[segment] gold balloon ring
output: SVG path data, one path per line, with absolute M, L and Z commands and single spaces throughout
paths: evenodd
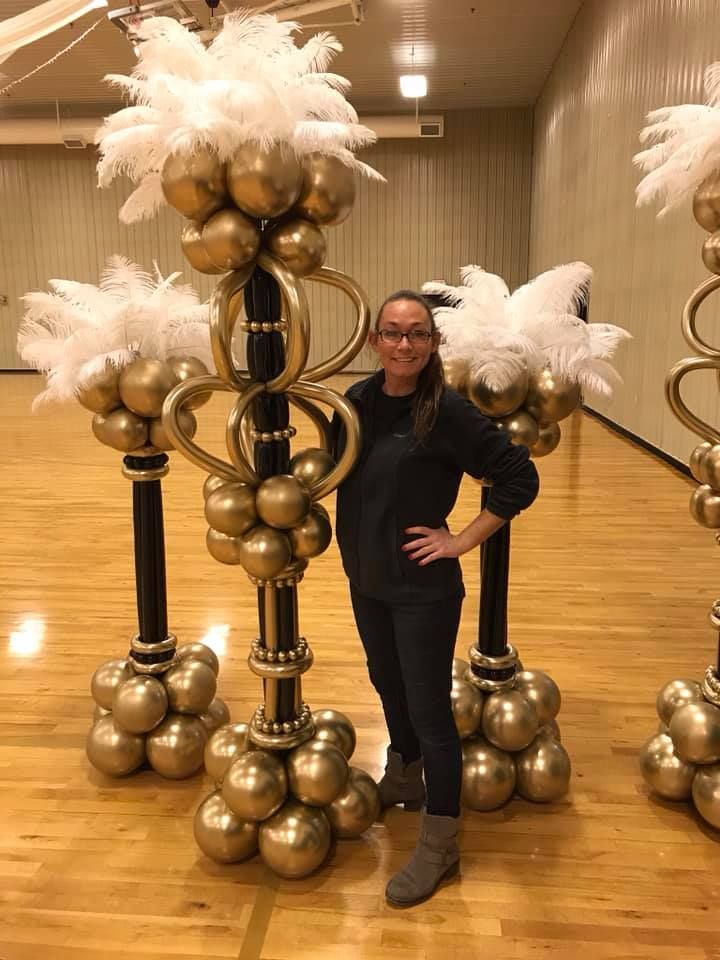
M 345 448 L 337 464 L 327 475 L 314 483 L 309 488 L 312 501 L 319 501 L 337 488 L 353 468 L 360 448 L 360 423 L 358 415 L 351 402 L 335 391 L 304 381 L 298 381 L 287 391 L 290 397 L 296 397 L 313 402 L 326 402 L 338 415 L 344 424 L 346 435 Z
M 245 478 L 244 482 L 248 483 L 255 487 L 261 482 L 244 449 L 243 419 L 249 405 L 257 396 L 265 391 L 266 385 L 260 382 L 250 382 L 252 383 L 237 399 L 227 419 L 226 432 L 226 444 L 231 461 L 238 472 Z
M 362 289 L 352 278 L 340 271 L 329 267 L 323 267 L 305 279 L 338 288 L 352 300 L 356 311 L 356 325 L 350 340 L 334 355 L 304 373 L 303 378 L 306 382 L 319 382 L 340 371 L 355 358 L 365 344 L 370 327 L 371 317 L 366 295 Z
M 296 396 L 292 396 L 288 398 L 291 404 L 301 411 L 306 414 L 316 428 L 320 446 L 326 451 L 331 452 L 332 445 L 330 431 L 330 421 L 325 415 L 314 403 Z
M 682 319 L 682 331 L 685 341 L 699 353 L 708 357 L 720 358 L 720 349 L 712 347 L 703 340 L 696 331 L 696 317 L 698 309 L 705 299 L 720 286 L 720 276 L 712 276 L 698 287 L 689 298 L 683 310 Z
M 675 364 L 668 373 L 665 383 L 665 393 L 668 404 L 679 421 L 685 426 L 703 439 L 715 444 L 720 443 L 720 433 L 691 412 L 682 399 L 680 392 L 680 384 L 688 373 L 699 370 L 720 370 L 720 355 L 715 355 L 711 357 L 695 357 L 682 360 Z

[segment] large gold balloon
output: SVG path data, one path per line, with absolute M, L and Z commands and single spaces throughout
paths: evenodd
M 715 492 L 709 485 L 703 484 L 696 489 L 691 496 L 690 507 L 691 514 L 697 523 L 707 528 L 714 529 L 720 528 L 720 494 Z
M 76 396 L 80 404 L 92 412 L 106 415 L 123 404 L 122 403 L 118 389 L 119 369 L 107 362 L 102 371 L 96 373 L 84 380 L 82 384 L 76 391 Z
M 711 764 L 720 761 L 720 708 L 706 702 L 700 703 L 688 703 L 675 710 L 670 721 L 669 729 L 676 754 L 687 762 L 705 764 Z
M 335 461 L 331 454 L 321 448 L 306 448 L 293 456 L 289 465 L 289 471 L 296 479 L 309 488 L 321 480 L 330 473 L 335 466 Z
M 146 755 L 144 737 L 123 730 L 116 722 L 112 715 L 107 715 L 96 722 L 89 731 L 86 743 L 86 753 L 91 764 L 102 773 L 117 777 L 124 776 L 134 771 L 145 761 Z
M 223 726 L 229 724 L 230 720 L 230 712 L 225 702 L 220 698 L 215 698 L 211 703 L 206 712 L 200 715 L 200 718 L 206 727 L 210 735 Z
M 517 690 L 511 689 L 491 694 L 486 700 L 482 716 L 482 730 L 486 738 L 494 745 L 503 750 L 516 751 L 524 749 L 533 741 L 539 726 L 537 711 L 534 704 Z
M 315 740 L 325 740 L 337 746 L 343 753 L 347 760 L 351 758 L 354 752 L 356 744 L 356 731 L 350 719 L 341 712 L 330 709 L 324 709 L 313 712 L 312 717 L 315 728 Z
M 538 439 L 530 448 L 531 455 L 535 458 L 546 456 L 553 452 L 559 444 L 561 439 L 561 430 L 559 424 L 552 422 L 547 424 L 539 424 L 538 433 Z
M 262 750 L 253 750 L 242 753 L 233 760 L 225 773 L 222 786 L 223 798 L 231 809 L 241 818 L 254 821 L 265 820 L 278 810 L 286 798 L 288 787 L 288 779 L 283 761 L 277 754 Z
M 323 807 L 333 802 L 343 790 L 347 782 L 349 770 L 347 760 L 339 748 L 326 740 L 311 740 L 290 751 L 287 760 L 287 772 L 290 791 L 302 802 L 310 805 Z
M 224 484 L 216 490 L 209 494 L 205 502 L 205 516 L 211 527 L 227 536 L 238 537 L 250 530 L 258 521 L 258 516 L 255 504 L 255 491 L 249 485 L 237 482 Z
M 690 457 L 689 464 L 690 471 L 695 479 L 700 483 L 707 483 L 708 481 L 703 472 L 703 465 L 704 459 L 708 452 L 713 448 L 712 444 L 706 441 L 698 445 L 693 451 Z
M 288 531 L 293 554 L 296 558 L 305 559 L 311 559 L 320 555 L 328 548 L 332 539 L 332 526 L 327 516 L 316 509 L 312 509 L 305 519 Z
M 203 221 L 189 221 L 183 228 L 181 235 L 181 248 L 184 255 L 191 267 L 204 274 L 211 275 L 219 275 L 227 272 L 212 262 L 205 246 L 202 233 L 204 225 Z
M 198 660 L 204 663 L 212 669 L 216 676 L 219 674 L 219 660 L 212 648 L 205 644 L 200 642 L 194 642 L 181 645 L 176 649 L 176 658 L 178 661 L 193 660 Z
M 551 802 L 559 799 L 567 793 L 569 787 L 571 768 L 569 757 L 563 746 L 555 740 L 548 738 L 542 738 L 535 741 L 518 755 L 515 759 L 517 775 L 517 791 L 526 799 L 536 802 Z
M 208 370 L 205 364 L 196 357 L 188 356 L 174 356 L 167 360 L 168 365 L 177 379 L 179 383 L 208 374 Z M 193 410 L 199 408 L 209 401 L 211 397 L 211 392 L 206 392 L 192 397 L 183 404 L 183 410 Z
M 258 839 L 258 826 L 256 822 L 242 820 L 229 809 L 219 790 L 208 796 L 201 804 L 194 817 L 193 829 L 196 842 L 203 853 L 217 863 L 234 863 L 248 859 L 257 851 Z
M 203 496 L 205 500 L 213 492 L 229 482 L 229 481 L 224 478 L 210 474 L 207 477 L 203 485 Z
M 240 146 L 227 170 L 228 189 L 233 200 L 240 209 L 251 217 L 267 220 L 278 217 L 290 209 L 299 197 L 303 181 L 303 167 L 293 150 L 284 143 L 264 150 L 256 144 L 247 143 Z
M 653 736 L 641 748 L 639 760 L 641 773 L 645 782 L 654 793 L 666 799 L 678 801 L 687 799 L 691 796 L 693 779 L 697 767 L 684 761 L 675 753 L 672 739 L 668 735 L 660 733 Z
M 455 680 L 465 680 L 468 671 L 470 666 L 469 663 L 461 658 L 456 657 L 453 661 L 452 668 L 452 678 Z
M 699 466 L 700 482 L 708 485 L 715 491 L 720 490 L 720 445 L 708 445 L 708 449 L 705 449 L 701 457 Z M 691 457 L 691 469 L 692 465 L 693 456 Z
M 451 690 L 451 704 L 456 727 L 461 738 L 465 738 L 472 735 L 477 729 L 481 720 L 483 708 L 483 695 L 475 686 L 462 680 L 453 679 Z
M 258 578 L 268 579 L 278 576 L 290 562 L 292 556 L 290 543 L 288 537 L 281 531 L 265 525 L 258 525 L 252 529 L 243 537 L 238 539 L 242 564 L 247 573 Z
M 706 238 L 702 247 L 702 258 L 705 265 L 709 271 L 716 274 L 720 274 L 720 231 L 716 231 Z
M 102 664 L 96 669 L 91 680 L 91 692 L 96 704 L 108 711 L 112 710 L 113 699 L 115 688 L 120 684 L 130 679 L 135 675 L 131 663 L 125 659 L 113 659 Z
M 347 782 L 344 789 L 334 801 L 324 809 L 335 835 L 343 839 L 357 838 L 378 819 L 381 809 L 381 804 L 378 786 L 368 773 L 356 767 L 350 767 Z
M 686 704 L 694 702 L 702 702 L 704 699 L 701 686 L 697 681 L 685 679 L 675 679 L 665 684 L 657 694 L 656 707 L 659 719 L 668 726 L 676 709 Z
M 167 157 L 162 172 L 162 188 L 166 201 L 189 220 L 204 221 L 223 206 L 227 200 L 224 167 L 210 150 L 197 149 L 192 156 L 177 154 Z
M 548 370 L 544 370 L 539 373 L 531 375 L 529 379 L 527 397 L 524 405 L 526 410 L 539 422 L 557 422 L 566 418 L 578 407 L 581 397 L 581 391 L 578 383 L 570 383 L 558 377 Z
M 560 742 L 562 738 L 560 728 L 556 720 L 554 719 L 539 727 L 536 737 L 547 736 Z
M 711 234 L 720 228 L 720 179 L 717 173 L 713 173 L 695 191 L 693 199 L 693 213 L 698 224 Z
M 288 474 L 277 474 L 263 481 L 257 490 L 256 497 L 256 509 L 262 521 L 272 527 L 283 529 L 288 529 L 297 525 L 308 516 L 311 505 L 309 490 L 293 476 Z
M 443 373 L 446 386 L 467 397 L 468 393 L 470 376 L 470 371 L 468 362 L 458 357 L 443 358 Z
M 212 668 L 200 660 L 192 659 L 184 659 L 163 674 L 162 679 L 168 695 L 169 704 L 172 711 L 182 714 L 202 714 L 206 712 L 215 696 L 217 687 L 217 677 Z
M 714 827 L 720 829 L 720 764 L 700 768 L 693 779 L 692 794 L 695 805 L 701 816 Z
M 161 451 L 170 451 L 174 449 L 173 443 L 168 436 L 163 423 L 162 418 L 154 418 L 149 421 L 149 439 L 150 445 Z M 197 429 L 197 421 L 193 413 L 188 410 L 182 409 L 178 411 L 178 420 L 179 426 L 183 433 L 190 438 L 194 437 Z
M 519 410 L 515 413 L 497 420 L 496 422 L 499 428 L 508 434 L 513 444 L 526 446 L 530 448 L 536 443 L 539 437 L 539 428 L 537 422 L 530 414 L 523 410 Z
M 212 263 L 224 271 L 236 270 L 253 261 L 258 253 L 260 242 L 260 233 L 256 224 L 238 210 L 224 209 L 213 215 L 204 226 L 202 234 L 202 241 Z
M 539 723 L 541 726 L 553 720 L 559 712 L 561 704 L 561 693 L 555 681 L 547 674 L 538 670 L 524 670 L 516 673 L 515 688 L 534 704 L 537 711 Z
M 326 255 L 326 241 L 321 229 L 309 221 L 298 218 L 293 218 L 282 222 L 270 228 L 263 236 L 264 245 L 272 254 L 283 262 L 295 277 L 303 277 L 311 275 L 323 265 Z
M 150 676 L 138 675 L 127 680 L 115 687 L 113 698 L 112 712 L 119 726 L 128 732 L 137 734 L 146 733 L 155 728 L 165 717 L 168 707 L 168 697 L 163 684 L 158 680 Z
M 208 736 L 205 726 L 198 717 L 184 714 L 170 713 L 161 724 L 147 735 L 146 740 L 147 758 L 154 770 L 161 775 L 170 779 L 184 779 L 194 774 L 202 767 L 204 751 Z
M 127 453 L 135 450 L 145 445 L 148 439 L 148 426 L 144 420 L 124 407 L 120 407 L 107 414 L 95 414 L 92 421 L 92 429 L 95 436 L 100 442 L 120 451 Z
M 469 399 L 487 416 L 495 418 L 505 417 L 515 412 L 523 403 L 527 394 L 528 386 L 528 372 L 523 369 L 516 379 L 506 388 L 499 390 L 488 387 L 483 379 L 476 374 L 470 377 L 468 388 Z
M 336 157 L 314 153 L 305 159 L 303 184 L 300 196 L 294 208 L 294 212 L 318 225 L 337 225 L 347 218 L 352 209 L 355 197 L 355 181 L 353 171 Z
M 139 358 L 122 370 L 119 380 L 119 392 L 125 406 L 140 417 L 157 418 L 161 416 L 163 404 L 167 395 L 178 382 L 178 378 L 169 365 L 159 360 Z
M 296 800 L 289 800 L 274 816 L 262 823 L 259 832 L 259 847 L 262 858 L 273 871 L 283 878 L 296 879 L 307 876 L 322 865 L 329 851 L 331 839 L 331 828 L 325 813 L 319 808 L 305 805 Z
M 209 527 L 206 537 L 206 544 L 209 552 L 213 558 L 222 563 L 233 565 L 234 564 L 243 564 L 243 559 L 241 538 L 237 537 L 230 537 Z
M 516 773 L 514 760 L 510 754 L 494 746 L 481 737 L 463 742 L 462 803 L 473 810 L 484 811 L 493 810 L 505 804 L 513 794 L 516 781 Z
M 208 739 L 204 752 L 204 761 L 206 770 L 216 783 L 221 783 L 229 767 L 235 758 L 252 748 L 248 738 L 249 728 L 246 723 L 229 723 L 216 730 Z

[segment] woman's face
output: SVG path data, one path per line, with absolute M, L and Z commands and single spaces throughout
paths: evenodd
M 389 303 L 385 306 L 378 321 L 377 330 L 370 333 L 369 342 L 378 355 L 381 364 L 387 375 L 402 379 L 416 379 L 427 364 L 432 354 L 437 351 L 440 337 L 437 332 L 432 334 L 430 320 L 423 305 L 413 300 L 397 300 Z M 398 342 L 387 338 L 393 336 L 403 335 Z

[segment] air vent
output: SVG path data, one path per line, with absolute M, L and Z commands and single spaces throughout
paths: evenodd
M 420 138 L 442 138 L 444 135 L 443 124 L 443 120 L 438 121 L 426 122 L 420 122 Z
M 88 146 L 86 141 L 83 137 L 63 136 L 63 145 L 68 149 L 77 150 L 84 149 Z

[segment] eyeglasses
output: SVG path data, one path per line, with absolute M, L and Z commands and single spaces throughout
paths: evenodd
M 399 344 L 403 338 L 407 338 L 408 342 L 414 344 L 427 344 L 434 335 L 429 331 L 418 329 L 412 330 L 406 333 L 393 329 L 384 329 L 376 331 L 378 335 L 384 343 Z

